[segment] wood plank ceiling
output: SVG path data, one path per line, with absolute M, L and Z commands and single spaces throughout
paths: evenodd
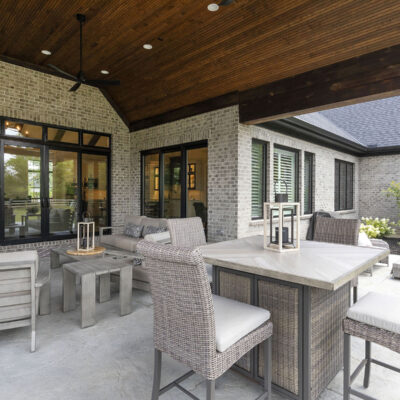
M 88 20 L 84 29 L 84 71 L 90 79 L 105 78 L 99 73 L 101 69 L 111 70 L 110 78 L 121 79 L 122 85 L 106 89 L 130 122 L 137 121 L 232 92 L 245 90 L 400 43 L 400 2 L 396 0 L 238 0 L 214 13 L 208 11 L 207 6 L 212 0 L 152 0 L 140 1 L 118 0 L 34 0 L 26 1 L 2 0 L 0 4 L 0 55 L 43 66 L 49 62 L 75 75 L 78 71 L 79 26 L 74 16 L 77 12 L 86 14 Z M 52 56 L 41 55 L 40 49 L 52 50 Z M 150 51 L 143 49 L 143 43 L 151 43 L 154 47 Z

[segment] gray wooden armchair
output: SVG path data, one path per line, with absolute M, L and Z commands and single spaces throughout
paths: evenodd
M 34 352 L 36 347 L 35 328 L 36 324 L 37 300 L 37 290 L 35 286 L 39 262 L 38 256 L 36 251 L 26 251 L 22 252 L 4 253 L 0 255 L 0 330 L 10 329 L 20 327 L 31 326 L 31 351 Z

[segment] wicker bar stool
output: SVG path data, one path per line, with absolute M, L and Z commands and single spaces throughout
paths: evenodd
M 157 400 L 161 394 L 175 386 L 193 399 L 198 399 L 179 384 L 195 372 L 207 380 L 207 400 L 215 400 L 215 380 L 225 372 L 244 355 L 257 345 L 263 343 L 265 365 L 264 384 L 265 392 L 262 398 L 270 400 L 271 386 L 271 347 L 272 325 L 269 311 L 251 305 L 212 295 L 204 263 L 200 251 L 143 241 L 138 244 L 138 251 L 144 256 L 149 275 L 154 308 L 154 334 L 155 357 L 152 400 Z M 166 353 L 176 360 L 181 362 L 192 370 L 160 390 L 161 365 L 162 353 Z
M 351 245 L 357 246 L 358 244 L 360 221 L 356 219 L 337 219 L 317 216 L 315 223 L 313 240 L 317 241 Z M 353 303 L 356 303 L 358 298 L 358 276 L 351 281 L 351 285 L 353 289 Z
M 200 246 L 206 245 L 206 238 L 204 230 L 203 223 L 200 217 L 191 217 L 193 218 L 167 219 L 168 228 L 171 238 L 171 244 L 178 247 L 191 248 L 193 249 Z M 212 265 L 206 263 L 207 274 L 210 282 L 212 285 Z
M 371 342 L 375 343 L 388 348 L 400 354 L 400 316 L 398 311 L 400 308 L 400 297 L 396 296 L 372 292 L 370 292 L 349 309 L 346 318 L 343 322 L 344 338 L 344 389 L 343 400 L 349 400 L 351 395 L 367 400 L 377 400 L 352 388 L 351 385 L 364 367 L 364 380 L 363 384 L 366 389 L 369 385 L 371 363 L 373 363 L 400 373 L 400 369 L 371 357 Z M 365 340 L 365 357 L 352 374 L 350 371 L 351 347 L 350 348 L 351 336 L 355 336 Z

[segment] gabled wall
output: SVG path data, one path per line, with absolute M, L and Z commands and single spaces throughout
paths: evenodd
M 121 223 L 127 211 L 131 209 L 131 196 L 130 141 L 131 135 L 128 129 L 115 111 L 97 88 L 82 85 L 80 89 L 74 93 L 68 91 L 73 82 L 57 77 L 4 62 L 0 62 L 0 115 L 4 116 L 81 129 L 85 129 L 112 134 L 112 220 L 113 224 Z

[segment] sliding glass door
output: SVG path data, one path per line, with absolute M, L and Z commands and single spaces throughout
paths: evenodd
M 207 227 L 207 200 L 208 178 L 208 159 L 207 144 L 196 144 L 182 145 L 177 148 L 161 149 L 142 154 L 142 214 L 151 217 L 173 218 L 198 216 L 202 218 L 204 226 Z
M 40 146 L 28 145 L 19 145 L 6 143 L 4 146 L 4 170 L 3 179 L 4 185 L 3 206 L 4 236 L 8 239 L 14 239 L 39 236 L 42 234 L 42 220 L 43 192 L 41 172 L 42 166 L 42 151 Z
M 182 151 L 176 151 L 174 152 L 167 152 L 163 154 L 163 176 L 164 186 L 163 195 L 164 203 L 163 218 L 179 218 L 181 215 L 181 194 L 182 189 L 181 182 Z
M 49 231 L 50 235 L 57 234 L 74 234 L 76 231 L 78 208 L 78 152 L 49 149 L 48 171 L 47 175 L 49 190 Z

